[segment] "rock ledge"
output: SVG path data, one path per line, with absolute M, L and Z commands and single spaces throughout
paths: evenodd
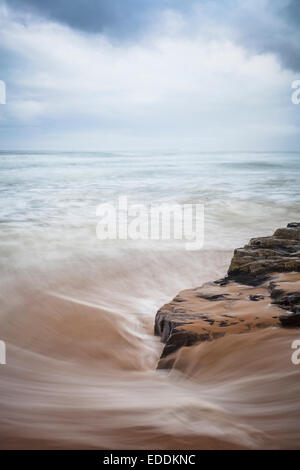
M 276 327 L 300 327 L 300 223 L 292 222 L 285 228 L 277 229 L 273 236 L 250 239 L 249 243 L 242 248 L 236 249 L 226 277 L 198 288 L 182 291 L 169 303 L 165 305 L 157 312 L 155 320 L 155 335 L 159 335 L 165 344 L 158 367 L 167 368 L 172 366 L 174 353 L 183 346 L 190 346 L 198 342 L 214 340 L 227 334 L 248 332 L 259 328 Z

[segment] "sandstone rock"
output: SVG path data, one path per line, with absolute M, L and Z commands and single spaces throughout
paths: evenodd
M 300 223 L 293 222 L 289 224 L 287 228 L 276 230 L 273 236 L 267 237 L 254 238 L 243 248 L 236 249 L 229 268 L 227 277 L 214 282 L 208 283 L 199 288 L 191 289 L 180 292 L 171 302 L 163 306 L 157 313 L 155 321 L 155 334 L 160 336 L 165 344 L 158 367 L 171 367 L 174 353 L 182 347 L 187 347 L 202 341 L 211 341 L 228 334 L 248 332 L 259 328 L 278 327 L 300 327 Z M 258 303 L 255 308 L 254 302 Z M 283 315 L 284 310 L 287 314 Z

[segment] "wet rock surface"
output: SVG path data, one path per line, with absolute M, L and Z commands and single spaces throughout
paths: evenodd
M 202 341 L 211 341 L 228 334 L 241 333 L 268 327 L 300 327 L 300 223 L 292 222 L 285 228 L 276 230 L 273 236 L 267 237 L 253 238 L 245 247 L 235 250 L 227 275 L 224 279 L 205 284 L 201 287 L 180 292 L 171 302 L 163 306 L 157 313 L 155 321 L 155 334 L 160 336 L 165 345 L 158 368 L 172 367 L 172 354 L 182 347 L 187 347 Z
M 271 273 L 278 272 L 300 272 L 300 223 L 291 223 L 285 228 L 277 229 L 273 236 L 255 238 L 251 239 L 249 243 L 243 247 L 235 250 L 228 272 L 228 279 L 235 280 L 242 283 L 253 285 L 259 285 L 270 276 Z

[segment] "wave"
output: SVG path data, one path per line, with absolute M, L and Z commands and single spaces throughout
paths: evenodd
M 127 250 L 118 254 L 68 261 L 56 268 L 45 267 L 29 271 L 7 272 L 1 317 L 1 337 L 7 342 L 7 365 L 1 368 L 0 395 L 0 445 L 1 449 L 22 448 L 172 449 L 221 448 L 294 448 L 299 446 L 299 371 L 290 361 L 290 344 L 296 333 L 273 330 L 230 337 L 180 350 L 174 370 L 168 374 L 155 370 L 162 346 L 153 333 L 154 315 L 158 307 L 184 287 L 195 286 L 224 274 L 230 253 L 209 251 L 196 253 Z

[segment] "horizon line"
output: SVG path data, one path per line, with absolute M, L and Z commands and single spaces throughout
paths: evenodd
M 47 149 L 0 149 L 0 153 L 10 152 L 21 153 L 55 153 L 59 152 L 66 153 L 78 153 L 82 152 L 91 153 L 110 152 L 115 153 L 127 152 L 140 151 L 160 151 L 169 152 L 184 151 L 188 152 L 209 153 L 274 153 L 300 153 L 300 149 L 298 150 L 238 150 L 202 150 L 182 148 L 155 148 L 151 149 L 139 148 L 134 148 L 130 149 L 109 149 L 87 150 L 82 149 L 80 150 L 73 150 L 57 149 L 53 150 Z

